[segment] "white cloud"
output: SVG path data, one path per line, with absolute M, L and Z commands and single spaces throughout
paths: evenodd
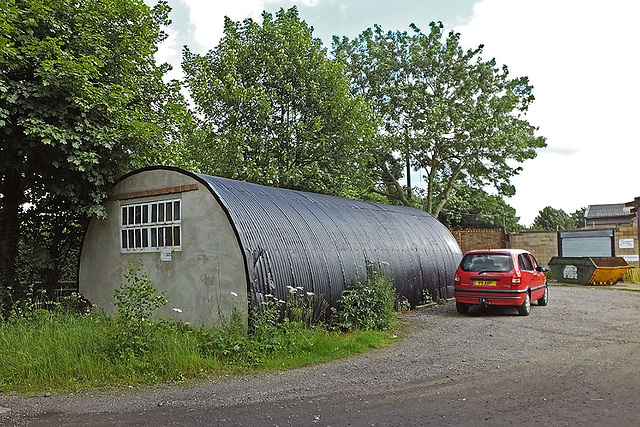
M 209 50 L 216 46 L 224 34 L 224 15 L 235 21 L 241 21 L 250 18 L 260 22 L 262 12 L 267 9 L 270 3 L 279 2 L 283 2 L 276 0 L 233 0 L 229 1 L 225 0 L 180 0 L 190 8 L 189 18 L 193 28 L 193 38 L 200 46 L 203 51 Z M 289 0 L 291 6 L 298 3 L 310 6 L 316 6 L 321 0 Z M 194 51 L 200 50 L 194 47 Z
M 548 205 L 570 212 L 588 204 L 626 202 L 640 194 L 640 188 L 632 188 L 635 178 L 633 169 L 620 164 L 619 160 L 636 158 L 640 153 L 634 123 L 637 112 L 636 100 L 640 97 L 638 86 L 634 84 L 636 43 L 640 38 L 640 30 L 634 22 L 640 11 L 640 3 L 623 0 L 610 0 L 606 2 L 582 0 L 482 0 L 475 5 L 473 15 L 467 25 L 454 29 L 461 33 L 461 43 L 468 48 L 484 44 L 484 59 L 495 57 L 498 63 L 508 65 L 512 76 L 528 75 L 536 97 L 527 117 L 532 124 L 540 127 L 540 134 L 546 137 L 549 148 L 541 151 L 537 159 L 524 163 L 524 171 L 513 180 L 519 193 L 508 202 L 518 210 L 524 225 L 530 224 L 539 210 Z M 539 200 L 532 201 L 532 196 L 537 194 Z
M 234 1 L 220 0 L 182 0 L 189 8 L 189 17 L 193 30 L 193 38 L 200 46 L 205 51 L 211 49 L 217 45 L 224 33 L 224 15 L 235 21 L 239 21 L 249 17 L 255 19 L 259 18 L 261 13 L 264 10 L 265 0 L 238 0 Z M 194 47 L 194 50 L 200 50 Z
M 155 55 L 155 59 L 157 64 L 168 63 L 172 65 L 173 69 L 165 75 L 165 80 L 180 79 L 183 77 L 182 71 L 180 66 L 181 56 L 180 48 L 178 45 L 178 33 L 169 27 L 164 29 L 168 36 L 163 42 L 159 44 L 158 49 Z

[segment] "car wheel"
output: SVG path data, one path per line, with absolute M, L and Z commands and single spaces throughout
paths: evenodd
M 540 306 L 546 306 L 548 303 L 548 286 L 545 284 L 544 292 L 543 297 L 537 300 L 537 304 Z
M 518 311 L 520 315 L 524 316 L 528 316 L 530 313 L 530 297 L 528 292 L 525 296 L 525 300 L 522 305 L 518 306 Z
M 456 308 L 458 313 L 461 314 L 467 314 L 469 310 L 469 305 L 465 303 L 463 303 L 456 301 Z

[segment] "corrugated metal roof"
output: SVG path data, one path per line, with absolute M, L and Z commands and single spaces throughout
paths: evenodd
M 461 255 L 459 246 L 449 231 L 433 216 L 419 209 L 363 202 L 330 196 L 270 187 L 200 174 L 194 174 L 206 183 L 228 214 L 245 255 L 250 290 L 254 304 L 260 302 L 268 293 L 282 300 L 287 300 L 289 286 L 323 296 L 334 305 L 345 287 L 355 279 L 366 279 L 368 265 L 393 275 L 396 288 L 414 305 L 422 300 L 423 290 L 428 289 L 433 298 L 450 298 L 453 294 L 453 276 Z
M 630 216 L 631 214 L 631 207 L 627 207 L 623 202 L 618 204 L 612 204 L 590 205 L 587 208 L 584 215 L 585 218 L 610 218 Z

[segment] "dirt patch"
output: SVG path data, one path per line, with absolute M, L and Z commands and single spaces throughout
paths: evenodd
M 218 379 L 201 383 L 114 395 L 90 393 L 36 397 L 0 396 L 0 425 L 73 426 L 239 425 L 265 426 L 314 425 L 322 426 L 491 425 L 526 423 L 553 425 L 636 425 L 640 410 L 640 294 L 603 287 L 577 287 L 551 286 L 549 307 L 532 306 L 531 316 L 521 317 L 513 308 L 472 309 L 468 316 L 457 315 L 454 304 L 416 311 L 405 317 L 411 324 L 408 335 L 390 347 L 353 358 L 290 371 Z

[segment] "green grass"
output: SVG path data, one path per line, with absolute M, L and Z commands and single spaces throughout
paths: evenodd
M 258 333 L 249 336 L 239 327 L 196 330 L 183 325 L 162 322 L 145 324 L 144 328 L 136 331 L 128 330 L 111 318 L 100 315 L 79 315 L 55 311 L 37 310 L 31 316 L 0 322 L 0 389 L 2 393 L 31 393 L 53 391 L 69 391 L 101 387 L 115 387 L 125 385 L 149 385 L 167 382 L 212 377 L 223 374 L 291 368 L 349 356 L 386 345 L 393 340 L 391 331 L 355 331 L 340 333 L 320 328 L 311 328 L 300 322 L 286 322 L 265 327 Z
M 332 318 L 327 325 L 313 313 L 326 313 L 328 306 L 324 300 L 302 292 L 302 288 L 290 289 L 289 301 L 283 306 L 278 300 L 269 302 L 251 311 L 251 329 L 236 313 L 228 325 L 215 325 L 207 329 L 195 329 L 183 324 L 164 321 L 150 322 L 153 312 L 168 302 L 163 294 L 158 295 L 141 266 L 131 262 L 124 282 L 115 293 L 117 312 L 114 317 L 76 312 L 73 298 L 59 302 L 43 303 L 32 297 L 16 305 L 7 321 L 0 318 L 0 393 L 62 391 L 159 383 L 218 376 L 222 374 L 292 368 L 349 356 L 387 345 L 393 340 L 392 323 L 394 312 L 394 287 L 388 278 L 378 275 L 345 291 L 338 307 L 331 310 Z
M 629 268 L 625 273 L 622 278 L 623 283 L 640 283 L 640 269 L 636 268 Z

